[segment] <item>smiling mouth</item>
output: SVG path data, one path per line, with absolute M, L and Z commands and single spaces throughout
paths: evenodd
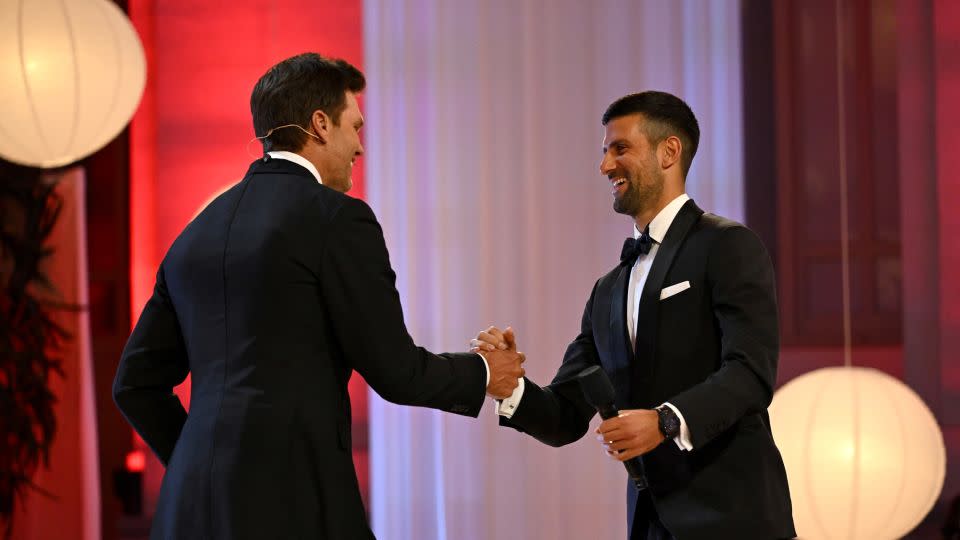
M 616 195 L 623 189 L 627 182 L 625 178 L 621 177 L 616 177 L 611 179 L 612 187 L 612 194 Z

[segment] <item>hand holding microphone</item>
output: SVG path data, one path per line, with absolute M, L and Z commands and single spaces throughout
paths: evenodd
M 648 452 L 663 442 L 664 437 L 659 428 L 658 413 L 653 410 L 627 410 L 620 412 L 616 407 L 614 389 L 608 377 L 600 366 L 592 366 L 579 373 L 578 379 L 586 401 L 595 408 L 604 420 L 597 430 L 598 437 L 610 457 L 622 462 L 637 489 L 646 489 L 646 481 L 642 463 L 639 456 Z

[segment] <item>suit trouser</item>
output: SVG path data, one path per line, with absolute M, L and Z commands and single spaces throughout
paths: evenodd
M 674 540 L 674 538 L 661 522 L 654 506 L 648 490 L 645 489 L 639 492 L 633 522 L 631 528 L 630 540 Z
M 629 540 L 675 540 L 674 536 L 669 532 L 660 520 L 647 489 L 639 492 Z

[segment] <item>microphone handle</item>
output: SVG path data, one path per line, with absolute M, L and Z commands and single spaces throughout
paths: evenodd
M 638 456 L 629 460 L 623 462 L 626 469 L 635 486 L 639 490 L 646 489 L 647 486 L 642 462 L 640 460 Z M 615 405 L 611 403 L 598 407 L 598 412 L 603 420 L 615 417 L 619 414 L 618 410 Z
M 617 408 L 613 403 L 605 405 L 598 406 L 598 413 L 600 414 L 601 418 L 605 420 L 611 418 L 616 417 L 619 413 Z

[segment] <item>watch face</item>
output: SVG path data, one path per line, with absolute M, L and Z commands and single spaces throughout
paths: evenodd
M 673 438 L 678 434 L 680 426 L 679 420 L 673 411 L 666 407 L 658 409 L 661 430 L 666 438 Z

